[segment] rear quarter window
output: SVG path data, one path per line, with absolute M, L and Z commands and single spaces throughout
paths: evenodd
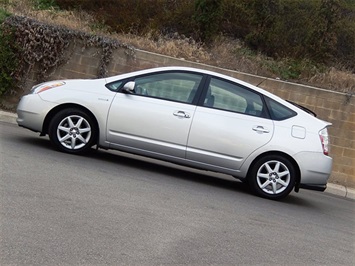
M 267 103 L 271 119 L 274 120 L 280 121 L 283 120 L 293 117 L 297 115 L 297 113 L 289 108 L 278 102 L 269 98 L 267 98 Z

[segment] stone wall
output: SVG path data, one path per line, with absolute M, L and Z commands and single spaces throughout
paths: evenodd
M 355 188 L 355 97 L 342 93 L 334 92 L 307 86 L 275 80 L 210 66 L 179 59 L 138 50 L 135 51 L 135 56 L 130 55 L 124 48 L 119 48 L 113 52 L 113 57 L 108 67 L 108 76 L 127 72 L 154 67 L 165 66 L 184 66 L 201 68 L 218 72 L 249 82 L 288 100 L 294 101 L 316 112 L 319 118 L 334 123 L 330 129 L 331 141 L 331 149 L 330 153 L 334 160 L 333 171 L 331 177 L 330 182 L 340 184 L 346 186 Z M 72 78 L 95 78 L 98 72 L 101 50 L 94 48 L 85 48 L 76 45 L 69 56 L 69 61 L 56 70 L 51 76 L 51 79 Z

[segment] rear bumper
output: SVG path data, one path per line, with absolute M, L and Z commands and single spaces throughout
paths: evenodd
M 301 177 L 300 181 L 299 188 L 310 189 L 320 191 L 325 191 L 327 182 L 331 174 L 332 168 L 332 158 L 323 154 L 319 152 L 301 152 L 295 156 L 296 161 L 297 161 L 300 168 Z
M 318 191 L 324 192 L 327 187 L 326 183 L 325 185 L 315 185 L 301 184 L 300 183 L 299 188 Z

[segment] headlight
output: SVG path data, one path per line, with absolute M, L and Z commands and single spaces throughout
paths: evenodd
M 52 81 L 54 82 L 49 82 L 43 83 L 33 86 L 31 90 L 31 94 L 36 94 L 40 93 L 49 89 L 62 86 L 66 84 L 64 81 Z

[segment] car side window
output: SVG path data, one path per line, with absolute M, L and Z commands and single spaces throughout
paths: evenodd
M 269 98 L 266 98 L 268 105 L 271 118 L 271 119 L 279 121 L 287 119 L 296 115 L 298 114 L 296 112 L 277 102 L 276 101 Z
M 263 108 L 264 104 L 260 95 L 238 84 L 228 82 L 215 78 L 211 78 L 210 85 L 209 85 L 203 105 L 207 107 L 212 107 L 218 109 L 235 112 L 256 116 L 262 116 Z
M 113 91 L 117 91 L 121 86 L 123 83 L 123 81 L 121 80 L 117 81 L 115 81 L 108 84 L 106 84 L 106 86 L 109 90 Z
M 180 102 L 188 103 L 192 103 L 193 100 L 198 87 L 202 79 L 202 75 L 188 73 L 182 72 L 170 72 L 166 73 L 154 74 L 141 77 L 135 79 L 135 86 L 134 90 L 135 94 L 140 95 L 162 99 Z

